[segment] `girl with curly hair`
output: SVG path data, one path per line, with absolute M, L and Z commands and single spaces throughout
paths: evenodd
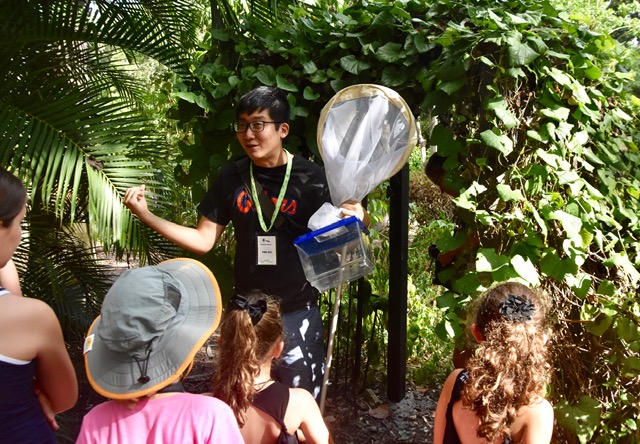
M 298 443 L 298 433 L 303 434 L 305 442 L 327 444 L 331 439 L 315 399 L 307 390 L 300 388 L 290 388 L 271 378 L 272 364 L 280 355 L 284 347 L 283 336 L 283 325 L 278 302 L 255 289 L 243 295 L 235 295 L 229 302 L 221 323 L 217 365 L 212 381 L 213 395 L 230 405 L 236 417 L 246 444 Z
M 509 443 L 548 444 L 551 440 L 554 419 L 553 408 L 544 397 L 544 390 L 550 375 L 547 344 L 549 333 L 546 323 L 546 308 L 542 299 L 536 292 L 521 284 L 507 281 L 491 288 L 480 298 L 470 330 L 472 335 L 478 343 L 476 350 L 463 369 L 456 369 L 445 382 L 437 405 L 434 428 L 434 444 L 471 443 Z

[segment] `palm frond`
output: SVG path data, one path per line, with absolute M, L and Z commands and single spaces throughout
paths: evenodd
M 287 10 L 286 6 L 289 2 L 278 5 L 277 1 L 267 0 L 252 0 L 248 2 L 248 9 L 252 16 L 259 19 L 265 23 L 274 24 L 280 21 L 286 21 L 287 15 Z
M 59 221 L 73 222 L 76 217 L 85 218 L 95 225 L 93 236 L 104 244 L 124 248 L 138 244 L 140 225 L 122 205 L 119 196 L 127 187 L 145 182 L 158 190 L 162 187 L 154 178 L 153 161 L 167 156 L 166 143 L 139 111 L 140 98 L 145 94 L 144 85 L 132 75 L 128 56 L 143 54 L 185 74 L 189 50 L 195 40 L 195 22 L 192 18 L 198 4 L 190 1 L 130 0 L 77 2 L 34 0 L 3 0 L 0 5 L 0 75 L 5 81 L 0 84 L 0 162 L 18 173 L 46 207 L 49 200 Z
M 104 44 L 146 55 L 155 59 L 181 73 L 187 73 L 186 63 L 189 59 L 189 49 L 196 45 L 196 29 L 193 17 L 197 10 L 197 3 L 184 0 L 165 1 L 111 0 L 96 0 L 88 2 L 21 0 L 4 0 L 0 5 L 0 46 L 11 45 L 6 49 L 12 51 L 49 45 L 58 49 L 63 58 L 74 59 L 78 42 L 89 44 Z
M 122 100 L 102 96 L 99 90 L 92 95 L 71 86 L 68 91 L 51 84 L 43 86 L 40 92 L 53 100 L 43 101 L 37 95 L 17 93 L 0 98 L 0 162 L 14 170 L 32 189 L 32 194 L 41 196 L 44 203 L 52 200 L 54 213 L 61 219 L 67 214 L 76 215 L 76 204 L 88 205 L 91 222 L 95 224 L 96 237 L 108 245 L 113 242 L 128 247 L 131 243 L 131 224 L 138 225 L 121 201 L 121 196 L 127 188 L 145 182 L 158 189 L 162 186 L 154 180 L 153 158 L 167 156 L 164 139 L 153 133 L 149 123 L 143 119 Z M 79 189 L 85 173 L 88 179 L 88 203 L 79 202 Z

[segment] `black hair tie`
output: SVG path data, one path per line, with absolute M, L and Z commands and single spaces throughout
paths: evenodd
M 507 298 L 500 302 L 499 309 L 500 314 L 507 320 L 517 322 L 532 320 L 535 309 L 534 305 L 531 301 L 519 296 L 510 293 Z
M 254 326 L 262 319 L 263 315 L 267 310 L 267 303 L 265 299 L 261 299 L 252 304 L 243 296 L 237 294 L 229 301 L 228 308 L 230 310 L 245 310 L 249 315 Z

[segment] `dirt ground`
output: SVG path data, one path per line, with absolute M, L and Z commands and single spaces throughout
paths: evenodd
M 373 397 L 367 391 L 354 395 L 347 387 L 337 390 L 332 387 L 328 393 L 328 401 L 325 410 L 325 420 L 335 442 L 341 444 L 396 443 L 431 443 L 433 439 L 433 418 L 439 393 L 437 389 L 421 388 L 408 385 L 404 399 L 397 403 L 389 402 L 385 396 L 386 389 L 382 384 L 370 389 L 373 393 Z
M 386 396 L 386 387 L 382 384 L 376 384 L 367 390 L 360 390 L 357 394 L 349 384 L 332 385 L 328 389 L 324 415 L 327 425 L 336 444 L 347 444 L 428 443 L 432 442 L 433 420 L 439 389 L 432 387 L 417 387 L 407 384 L 406 396 L 398 403 L 389 402 Z M 92 390 L 86 379 L 80 350 L 72 350 L 71 354 L 77 371 L 80 389 L 78 402 L 73 409 L 57 416 L 61 428 L 57 435 L 59 443 L 74 443 L 79 430 L 83 415 L 105 399 Z M 209 391 L 209 381 L 213 370 L 215 350 L 213 338 L 197 353 L 193 369 L 184 384 L 188 392 L 201 393 Z

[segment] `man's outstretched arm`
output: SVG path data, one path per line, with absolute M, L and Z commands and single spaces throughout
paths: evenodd
M 198 254 L 204 254 L 211 250 L 220 237 L 225 228 L 225 226 L 216 223 L 204 217 L 201 218 L 196 228 L 183 226 L 169 221 L 158 216 L 152 213 L 148 208 L 145 196 L 145 187 L 143 186 L 130 188 L 126 192 L 123 201 L 124 205 L 126 206 L 147 225 L 171 242 L 185 249 Z

